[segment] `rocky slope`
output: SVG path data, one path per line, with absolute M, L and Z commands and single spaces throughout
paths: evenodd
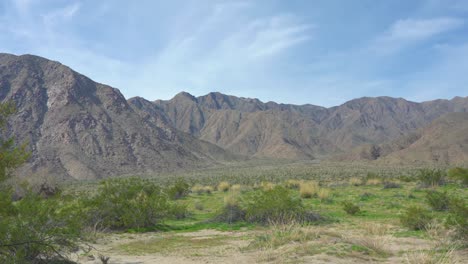
M 400 144 L 396 149 L 394 144 L 393 149 L 381 158 L 379 162 L 392 163 L 405 163 L 422 164 L 426 163 L 435 164 L 468 164 L 468 113 L 450 113 L 433 121 L 432 123 L 415 134 L 412 141 L 406 141 L 406 144 Z
M 215 145 L 196 139 L 190 135 L 174 129 L 166 119 L 153 113 L 143 113 L 131 107 L 119 91 L 109 86 L 97 83 L 59 63 L 30 55 L 17 56 L 6 54 L 0 54 L 0 98 L 2 102 L 12 100 L 16 103 L 17 112 L 10 120 L 8 135 L 14 135 L 19 142 L 28 142 L 32 157 L 30 161 L 20 172 L 24 174 L 51 175 L 65 178 L 92 179 L 124 174 L 145 173 L 170 169 L 203 166 L 213 163 L 217 160 L 230 159 L 231 155 Z
M 401 98 L 384 97 L 355 99 L 336 107 L 328 108 L 310 105 L 288 105 L 271 102 L 264 103 L 256 99 L 241 98 L 215 93 L 197 97 L 183 92 L 176 95 L 173 99 L 166 101 L 145 102 L 177 128 L 202 139 L 218 145 L 233 152 L 249 156 L 282 158 L 305 159 L 326 157 L 331 154 L 347 153 L 350 149 L 393 141 L 430 124 L 435 119 L 450 112 L 466 112 L 468 108 L 468 98 L 457 97 L 451 100 L 438 100 L 420 103 L 411 102 Z M 129 99 L 131 105 L 138 99 Z

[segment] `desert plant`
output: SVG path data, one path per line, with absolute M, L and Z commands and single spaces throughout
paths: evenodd
M 308 215 L 301 200 L 299 197 L 295 197 L 289 189 L 281 186 L 277 186 L 270 190 L 260 190 L 246 194 L 242 198 L 242 207 L 245 208 L 246 216 L 247 221 L 256 223 L 267 224 L 272 221 L 277 222 L 289 222 L 291 219 L 298 222 L 308 221 L 313 218 L 312 214 Z
M 190 186 L 183 178 L 179 178 L 174 182 L 175 183 L 166 190 L 168 191 L 166 191 L 169 197 L 174 200 L 182 198 L 188 195 L 190 191 Z
M 330 196 L 331 198 L 331 193 L 330 189 L 322 188 L 321 187 L 317 193 L 317 197 L 323 202 L 324 201 L 331 201 Z
M 100 226 L 103 228 L 120 229 L 125 228 L 142 228 L 151 227 L 159 223 L 163 220 L 174 216 L 181 217 L 182 208 L 177 205 L 170 202 L 167 194 L 159 187 L 151 182 L 136 178 L 130 178 L 126 179 L 116 179 L 103 181 L 98 189 L 97 194 L 90 198 L 84 198 L 83 201 L 88 209 L 88 221 L 91 226 Z
M 357 205 L 349 201 L 345 201 L 342 203 L 343 209 L 346 213 L 350 215 L 354 215 L 360 212 L 360 207 Z
M 433 190 L 426 192 L 426 200 L 429 205 L 433 210 L 438 211 L 443 211 L 448 210 L 449 206 L 450 199 L 447 194 L 447 192 L 440 192 Z
M 449 201 L 449 213 L 446 220 L 446 227 L 454 229 L 456 233 L 456 237 L 461 239 L 466 244 L 468 244 L 466 241 L 468 241 L 468 206 L 465 200 L 458 198 L 451 198 Z
M 245 210 L 240 206 L 239 193 L 237 192 L 229 192 L 224 198 L 224 205 L 221 209 L 221 210 L 214 219 L 214 221 L 223 222 L 229 223 L 229 224 L 240 221 L 244 221 L 245 219 Z
M 401 188 L 401 184 L 394 182 L 389 181 L 385 181 L 383 185 L 383 189 L 399 188 Z
M 226 192 L 230 189 L 231 184 L 230 186 L 229 182 L 223 181 L 219 183 L 217 187 L 218 192 L 219 191 Z
M 455 167 L 457 168 L 453 168 L 449 169 L 447 173 L 449 178 L 457 180 L 460 180 L 461 182 L 464 186 L 468 186 L 468 170 L 467 168 Z
M 418 206 L 409 206 L 400 216 L 400 221 L 402 225 L 412 230 L 424 230 L 429 223 L 433 220 L 433 217 L 429 210 L 423 208 Z
M 445 184 L 445 176 L 446 176 L 444 171 L 437 169 L 421 169 L 417 177 L 423 187 L 434 187 L 439 186 Z
M 288 180 L 284 183 L 287 188 L 294 189 L 299 189 L 301 182 L 300 180 L 290 179 Z
M 349 184 L 353 186 L 359 186 L 363 184 L 363 180 L 359 178 L 355 177 L 353 177 L 349 179 Z
M 320 188 L 318 183 L 314 181 L 308 181 L 306 182 L 302 182 L 300 183 L 299 192 L 301 197 L 304 198 L 311 198 L 317 195 L 317 193 L 319 189 Z
M 9 197 L 2 195 L 0 199 L 0 235 L 0 263 L 47 263 L 58 260 L 64 261 L 67 260 L 67 254 L 73 251 L 78 247 L 82 237 L 83 213 L 82 209 L 79 205 L 67 201 L 66 197 L 51 197 L 47 200 L 32 192 L 28 192 L 22 199 L 12 204 L 8 201 Z

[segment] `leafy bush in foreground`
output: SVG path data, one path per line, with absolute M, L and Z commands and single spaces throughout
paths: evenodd
M 261 190 L 249 193 L 242 198 L 242 206 L 245 211 L 245 217 L 248 222 L 253 222 L 266 224 L 272 221 L 277 222 L 287 222 L 293 220 L 300 222 L 312 220 L 312 215 L 308 214 L 300 198 L 295 196 L 289 189 L 281 186 L 277 186 L 270 190 Z
M 406 227 L 412 230 L 422 230 L 426 228 L 431 221 L 432 221 L 433 217 L 429 210 L 423 208 L 418 206 L 411 206 L 406 209 L 406 210 L 400 217 L 400 222 Z
M 13 204 L 11 201 L 11 193 L 3 191 L 0 197 L 0 263 L 48 263 L 59 260 L 66 261 L 68 253 L 72 252 L 78 248 L 78 243 L 81 239 L 82 222 L 83 216 L 81 208 L 77 205 L 72 203 L 65 203 L 62 201 L 63 197 L 53 197 L 49 199 L 43 199 L 39 196 L 30 192 L 21 200 Z
M 142 228 L 155 226 L 165 219 L 172 217 L 184 217 L 186 209 L 170 202 L 168 196 L 163 192 L 161 188 L 151 182 L 135 178 L 126 179 L 110 180 L 102 182 L 98 190 L 98 194 L 85 202 L 88 208 L 89 224 L 97 227 L 114 229 L 131 228 Z

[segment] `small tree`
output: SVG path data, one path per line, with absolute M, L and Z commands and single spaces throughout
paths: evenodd
M 1 103 L 0 106 L 0 171 L 0 184 L 4 182 L 8 177 L 11 171 L 16 168 L 27 160 L 30 155 L 25 149 L 27 144 L 20 145 L 19 147 L 15 146 L 14 137 L 9 137 L 5 138 L 5 132 L 3 131 L 6 125 L 8 117 L 15 112 L 15 107 L 13 103 L 9 102 L 10 103 Z
M 25 150 L 26 144 L 15 146 L 14 137 L 6 137 L 5 128 L 8 118 L 15 110 L 14 103 L 0 103 L 0 263 L 49 263 L 54 260 L 60 259 L 65 260 L 67 253 L 75 249 L 81 233 L 80 208 L 75 206 L 64 206 L 62 199 L 43 199 L 28 189 L 24 198 L 17 202 L 12 203 L 12 190 L 5 183 L 13 170 L 25 162 L 30 154 Z

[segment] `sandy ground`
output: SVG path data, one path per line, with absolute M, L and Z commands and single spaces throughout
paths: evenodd
M 370 236 L 360 231 L 350 231 L 344 236 L 340 235 L 345 231 L 332 228 L 319 228 L 317 238 L 303 243 L 290 243 L 274 249 L 267 249 L 245 250 L 255 235 L 262 231 L 246 231 L 224 232 L 212 230 L 203 230 L 195 232 L 171 234 L 168 236 L 176 236 L 186 242 L 180 246 L 176 244 L 168 251 L 152 253 L 129 252 L 123 248 L 130 243 L 139 243 L 146 245 L 156 238 L 161 237 L 161 233 L 129 234 L 107 234 L 92 245 L 94 249 L 85 255 L 79 256 L 78 263 L 95 264 L 102 263 L 99 259 L 99 255 L 110 256 L 109 264 L 139 264 L 154 263 L 169 264 L 191 263 L 195 264 L 220 263 L 234 264 L 249 263 L 316 263 L 320 264 L 329 263 L 384 263 L 388 264 L 407 263 L 408 255 L 416 259 L 423 259 L 417 254 L 434 249 L 435 241 L 410 237 L 395 237 L 388 235 L 375 236 L 369 241 L 382 244 L 389 255 L 384 257 L 380 256 L 374 256 L 358 251 L 330 251 L 338 249 L 350 241 L 358 241 L 365 236 Z M 468 250 L 454 252 L 452 256 L 453 261 L 447 263 L 468 263 Z M 204 246 L 202 244 L 192 248 L 191 243 L 196 244 L 197 240 L 204 241 L 211 239 L 220 239 L 219 243 L 211 244 Z

